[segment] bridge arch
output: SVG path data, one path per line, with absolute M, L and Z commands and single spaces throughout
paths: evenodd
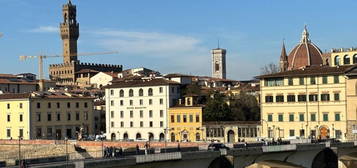
M 329 148 L 325 148 L 317 154 L 313 160 L 313 162 L 311 166 L 311 168 L 337 168 L 338 166 L 338 158 L 336 154 Z
M 208 168 L 232 168 L 234 167 L 231 161 L 229 161 L 225 156 L 221 156 L 215 159 L 210 163 Z

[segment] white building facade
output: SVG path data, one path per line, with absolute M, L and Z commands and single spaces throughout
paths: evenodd
M 169 107 L 175 105 L 180 96 L 180 85 L 176 82 L 163 79 L 151 79 L 145 80 L 139 79 L 141 80 L 128 80 L 115 82 L 111 85 L 106 87 L 105 91 L 106 99 L 106 131 L 107 139 L 116 140 L 159 140 L 163 141 L 165 138 L 165 131 L 168 126 L 167 116 Z

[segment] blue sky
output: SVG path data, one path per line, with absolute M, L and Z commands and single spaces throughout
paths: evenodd
M 210 49 L 217 47 L 217 39 L 220 39 L 221 47 L 227 49 L 227 68 L 228 78 L 239 80 L 250 79 L 260 73 L 260 68 L 266 64 L 278 61 L 281 49 L 282 39 L 285 39 L 288 52 L 298 43 L 305 23 L 308 25 L 311 40 L 323 51 L 333 48 L 343 48 L 356 47 L 357 19 L 355 12 L 357 1 L 353 0 L 251 0 L 247 1 L 239 0 L 108 0 L 72 0 L 77 5 L 78 19 L 80 26 L 80 37 L 78 45 L 79 52 L 119 51 L 118 55 L 110 55 L 86 57 L 80 57 L 82 62 L 95 62 L 109 64 L 121 64 L 126 68 L 145 67 L 157 70 L 165 74 L 174 72 L 199 75 L 210 75 L 211 65 Z M 4 35 L 0 40 L 0 73 L 11 73 L 32 72 L 37 74 L 37 60 L 22 62 L 18 60 L 18 55 L 34 55 L 45 54 L 50 55 L 62 53 L 62 45 L 58 30 L 59 23 L 62 19 L 61 12 L 61 5 L 67 2 L 66 0 L 0 0 L 0 11 L 1 25 L 0 30 Z M 52 63 L 60 63 L 62 59 L 50 59 L 46 61 L 45 70 Z

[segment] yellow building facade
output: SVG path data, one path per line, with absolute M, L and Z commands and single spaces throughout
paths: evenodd
M 203 141 L 205 138 L 204 134 L 204 130 L 202 126 L 202 107 L 200 106 L 193 105 L 192 97 L 187 97 L 184 104 L 182 105 L 176 106 L 169 108 L 168 123 L 169 128 L 168 129 L 168 133 L 171 142 L 177 142 L 175 141 L 184 142 L 192 142 Z
M 267 75 L 260 76 L 261 94 L 261 99 L 262 137 L 277 138 L 281 138 L 286 139 L 299 137 L 306 138 L 334 138 L 343 140 L 352 138 L 356 129 L 357 122 L 356 109 L 357 100 L 356 93 L 357 80 L 352 78 L 356 75 L 350 72 L 354 72 L 354 66 L 341 66 L 337 67 L 323 66 L 311 67 Z
M 81 135 L 89 134 L 93 134 L 93 99 L 90 97 L 84 97 L 67 94 L 57 93 L 30 93 L 26 94 L 6 94 L 0 95 L 0 116 L 4 116 L 0 118 L 1 125 L 0 126 L 0 139 L 17 139 L 21 137 L 24 139 L 63 139 L 66 137 L 70 139 L 74 139 Z
M 330 55 L 329 65 L 333 66 L 350 65 L 357 64 L 357 48 L 351 48 L 347 49 L 341 48 L 343 49 L 333 49 Z

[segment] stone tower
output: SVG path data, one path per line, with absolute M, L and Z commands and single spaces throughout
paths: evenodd
M 63 41 L 63 54 L 64 58 L 63 59 L 64 63 L 78 62 L 77 55 L 77 41 L 79 37 L 79 24 L 77 23 L 76 16 L 76 6 L 72 4 L 71 0 L 69 0 L 69 2 L 63 6 L 62 12 L 63 16 L 63 21 L 60 25 L 61 37 Z
M 287 70 L 288 68 L 288 57 L 286 51 L 284 42 L 283 42 L 281 54 L 280 59 L 279 66 L 280 64 L 280 72 L 283 72 Z
M 211 50 L 212 58 L 212 77 L 217 78 L 226 79 L 226 49 L 222 49 L 218 47 L 218 48 Z

